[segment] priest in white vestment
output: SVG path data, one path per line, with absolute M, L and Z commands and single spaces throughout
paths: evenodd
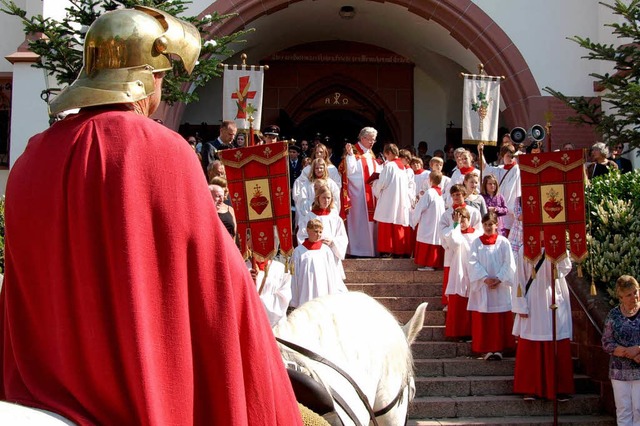
M 373 217 L 375 210 L 375 199 L 369 179 L 381 170 L 381 166 L 377 162 L 372 149 L 377 137 L 377 131 L 371 127 L 365 127 L 360 132 L 356 145 L 349 144 L 345 145 L 345 157 L 341 166 L 343 174 L 343 196 L 345 190 L 344 180 L 347 179 L 348 204 L 343 203 L 346 214 L 346 223 L 349 240 L 348 254 L 361 257 L 375 257 L 377 253 L 376 249 L 377 231 Z

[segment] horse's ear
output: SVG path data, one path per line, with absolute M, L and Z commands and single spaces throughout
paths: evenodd
M 415 340 L 422 329 L 424 323 L 425 313 L 428 303 L 424 302 L 419 305 L 411 319 L 402 327 L 404 333 L 407 339 L 408 344 L 411 345 Z

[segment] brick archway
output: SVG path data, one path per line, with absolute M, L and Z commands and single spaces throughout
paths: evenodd
M 535 103 L 541 96 L 532 73 L 521 53 L 508 36 L 486 13 L 470 0 L 423 0 L 419 2 L 412 0 L 392 0 L 391 3 L 404 7 L 411 13 L 436 22 L 449 31 L 451 36 L 472 53 L 483 63 L 488 74 L 506 76 L 506 80 L 503 84 L 503 99 L 505 107 L 503 114 L 506 124 L 510 126 L 523 123 L 529 123 L 534 111 L 539 112 L 539 106 Z M 229 34 L 243 28 L 251 22 L 265 15 L 273 13 L 301 0 L 272 0 L 266 3 L 261 0 L 220 0 L 213 3 L 203 11 L 201 15 L 217 12 L 221 14 L 237 14 L 237 16 L 224 22 L 210 31 L 216 35 Z M 184 110 L 184 105 L 180 105 L 170 113 L 179 119 Z
M 524 58 L 505 32 L 480 8 L 470 0 L 457 1 L 449 0 L 423 0 L 419 2 L 412 0 L 395 0 L 390 2 L 405 7 L 408 11 L 429 20 L 433 20 L 450 32 L 451 36 L 463 46 L 475 54 L 484 65 L 487 73 L 493 75 L 501 75 L 507 77 L 503 85 L 503 98 L 506 108 L 504 112 L 507 123 L 528 123 L 530 115 L 529 110 L 530 97 L 541 97 L 540 91 Z M 218 33 L 226 34 L 236 31 L 261 16 L 272 13 L 300 0 L 273 0 L 268 3 L 269 7 L 261 0 L 242 0 L 233 4 L 228 1 L 214 3 L 202 13 L 205 14 L 217 11 L 221 13 L 237 13 L 238 17 L 224 22 L 220 27 L 213 29 Z

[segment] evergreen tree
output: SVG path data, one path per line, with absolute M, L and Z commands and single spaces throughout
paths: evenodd
M 577 115 L 568 120 L 572 122 L 594 126 L 608 144 L 612 146 L 618 143 L 627 143 L 631 147 L 640 147 L 640 24 L 640 0 L 615 0 L 615 4 L 599 3 L 612 10 L 614 14 L 622 17 L 622 23 L 606 24 L 617 38 L 621 39 L 621 45 L 594 43 L 591 39 L 578 36 L 568 38 L 589 51 L 585 59 L 607 61 L 612 64 L 612 71 L 603 75 L 595 73 L 589 75 L 595 79 L 596 85 L 603 90 L 602 96 L 594 98 L 576 97 L 569 97 L 548 87 L 542 89 L 561 100 L 575 111 Z
M 176 62 L 172 71 L 168 71 L 163 83 L 163 100 L 171 104 L 178 102 L 188 103 L 199 99 L 195 90 L 187 91 L 182 90 L 184 84 L 191 83 L 197 87 L 202 86 L 214 77 L 221 75 L 222 70 L 219 66 L 220 59 L 230 56 L 233 52 L 228 45 L 233 42 L 238 42 L 249 30 L 240 31 L 227 36 L 210 37 L 210 29 L 233 15 L 221 15 L 217 12 L 200 18 L 181 16 L 190 2 L 183 0 L 70 0 L 71 7 L 66 8 L 66 18 L 58 21 L 38 15 L 27 17 L 26 11 L 17 6 L 12 0 L 0 0 L 0 11 L 16 17 L 22 20 L 24 31 L 29 41 L 30 50 L 40 56 L 41 60 L 35 63 L 34 67 L 44 69 L 49 75 L 54 76 L 61 88 L 51 88 L 43 92 L 43 99 L 48 100 L 51 94 L 58 92 L 77 78 L 82 67 L 83 45 L 85 35 L 90 25 L 104 12 L 124 7 L 130 8 L 136 5 L 142 5 L 157 8 L 191 23 L 197 27 L 202 36 L 202 49 L 199 60 L 191 75 L 187 74 L 181 62 Z

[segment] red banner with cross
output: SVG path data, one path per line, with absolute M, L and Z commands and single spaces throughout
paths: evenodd
M 271 144 L 236 149 L 224 150 L 218 152 L 225 167 L 231 204 L 235 212 L 238 234 L 242 254 L 247 259 L 252 253 L 260 260 L 273 258 L 277 253 L 279 244 L 281 253 L 288 257 L 292 255 L 293 245 L 291 226 L 291 210 L 288 172 L 288 146 L 285 141 Z
M 582 149 L 556 152 L 522 155 L 518 157 L 521 174 L 523 223 L 523 247 L 525 259 L 534 264 L 539 260 L 543 249 L 547 259 L 554 264 L 566 257 L 568 247 L 571 258 L 579 263 L 587 257 L 585 200 L 583 158 Z

